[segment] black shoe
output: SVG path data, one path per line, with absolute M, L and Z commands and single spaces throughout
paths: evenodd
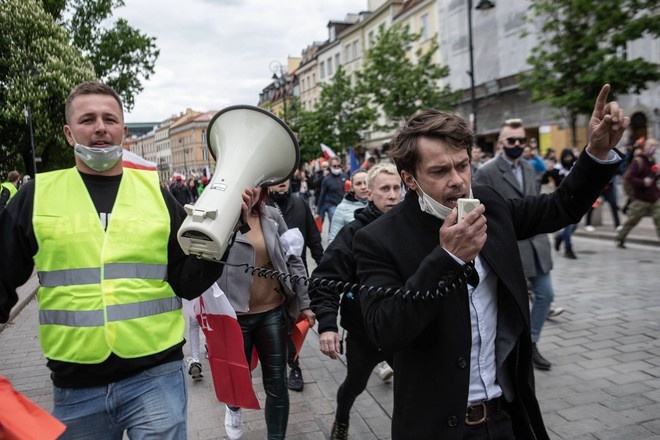
M 566 258 L 573 259 L 577 259 L 577 257 L 572 250 L 566 250 L 564 255 Z
M 532 360 L 533 364 L 537 369 L 546 371 L 551 369 L 551 363 L 544 358 L 539 352 L 537 348 L 536 344 L 533 344 L 532 353 Z
M 626 247 L 623 240 L 617 239 L 615 241 L 617 247 L 622 249 L 626 249 Z
M 554 237 L 554 249 L 559 252 L 562 241 L 561 235 L 555 234 Z
M 332 429 L 331 433 L 330 440 L 347 440 L 348 436 L 349 424 L 340 422 L 335 419 Z
M 295 391 L 302 391 L 304 386 L 304 382 L 300 368 L 291 368 L 288 383 L 288 389 Z

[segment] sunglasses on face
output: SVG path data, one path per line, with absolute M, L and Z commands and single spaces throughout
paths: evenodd
M 340 169 L 342 168 L 341 165 L 332 165 L 331 168 L 336 169 Z
M 515 145 L 517 141 L 520 145 L 521 145 L 525 144 L 526 140 L 526 137 L 509 137 L 505 139 L 508 144 L 511 145 Z

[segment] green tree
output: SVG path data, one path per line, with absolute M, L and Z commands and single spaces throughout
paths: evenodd
M 572 128 L 573 142 L 577 142 L 576 126 L 579 115 L 592 113 L 593 100 L 604 83 L 612 84 L 611 100 L 615 98 L 614 94 L 639 93 L 646 88 L 647 83 L 660 80 L 658 65 L 640 58 L 628 59 L 626 52 L 627 43 L 638 39 L 647 34 L 656 36 L 660 35 L 660 17 L 657 13 L 658 0 L 531 0 L 527 20 L 538 27 L 539 42 L 528 59 L 532 69 L 521 76 L 521 87 L 531 90 L 533 101 L 543 101 L 560 110 Z
M 358 145 L 361 140 L 361 132 L 366 129 L 375 121 L 376 111 L 368 106 L 368 99 L 365 95 L 358 93 L 352 85 L 342 66 L 339 66 L 331 81 L 322 85 L 318 104 L 312 112 L 300 111 L 299 121 L 295 127 L 300 135 L 301 150 L 305 153 L 304 159 L 309 160 L 320 156 L 321 152 L 320 143 L 328 144 L 336 153 L 346 152 L 349 147 Z
M 131 27 L 125 19 L 119 18 L 110 27 L 107 23 L 114 10 L 124 5 L 124 0 L 42 0 L 45 10 L 68 31 L 71 43 L 76 47 L 92 62 L 97 78 L 114 88 L 121 97 L 126 110 L 132 110 L 136 96 L 143 90 L 142 81 L 148 80 L 154 72 L 154 67 L 159 54 L 154 37 L 150 37 Z
M 1 0 L 0 27 L 2 34 L 0 41 L 0 137 L 0 172 L 15 168 L 34 177 L 29 127 L 24 113 L 28 104 L 33 121 L 36 156 L 41 158 L 40 171 L 73 165 L 73 157 L 62 133 L 64 102 L 71 89 L 78 83 L 95 78 L 93 68 L 77 49 L 70 46 L 67 33 L 54 22 L 51 16 L 45 12 L 39 0 Z
M 420 46 L 413 54 L 409 53 L 411 45 L 421 39 L 421 33 L 412 33 L 407 26 L 397 24 L 381 32 L 374 44 L 365 54 L 365 63 L 358 75 L 360 92 L 368 94 L 371 98 L 371 104 L 381 109 L 386 121 L 383 127 L 377 127 L 385 130 L 397 127 L 401 121 L 423 108 L 449 109 L 456 101 L 456 95 L 451 93 L 449 85 L 440 88 L 439 81 L 449 75 L 449 67 L 437 64 L 433 58 L 438 49 L 438 41 L 434 37 L 426 48 Z

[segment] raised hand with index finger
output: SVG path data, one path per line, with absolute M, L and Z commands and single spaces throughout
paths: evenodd
M 629 117 L 625 116 L 622 108 L 614 101 L 607 103 L 607 97 L 611 88 L 610 84 L 605 84 L 601 89 L 596 101 L 593 113 L 589 122 L 589 143 L 587 146 L 588 151 L 596 157 L 603 160 L 607 159 L 609 153 L 619 142 L 630 123 Z

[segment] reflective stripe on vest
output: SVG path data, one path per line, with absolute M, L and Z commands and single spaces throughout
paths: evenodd
M 111 306 L 107 308 L 107 321 L 109 322 L 140 318 L 173 311 L 181 309 L 182 305 L 181 300 L 175 297 L 147 301 L 139 303 Z M 63 325 L 73 327 L 84 327 L 103 326 L 105 321 L 102 311 L 77 311 L 55 310 L 40 310 L 39 315 L 41 324 Z
M 99 284 L 101 279 L 100 270 L 95 268 L 88 268 L 84 269 L 76 269 L 62 270 L 47 272 L 38 272 L 40 283 L 42 287 L 52 287 L 72 285 L 93 284 Z M 104 269 L 104 279 L 136 278 L 147 279 L 157 279 L 164 280 L 167 275 L 167 265 L 147 264 L 123 263 L 105 264 Z
M 105 231 L 79 172 L 73 169 L 38 174 L 35 183 L 33 222 L 38 251 L 34 258 L 41 285 L 39 290 L 40 340 L 45 354 L 49 359 L 90 364 L 102 362 L 112 353 L 124 358 L 142 357 L 164 351 L 182 342 L 185 324 L 181 311 L 181 302 L 167 281 L 168 245 L 170 234 L 170 217 L 161 192 L 157 174 L 151 171 L 124 169 L 114 205 Z

